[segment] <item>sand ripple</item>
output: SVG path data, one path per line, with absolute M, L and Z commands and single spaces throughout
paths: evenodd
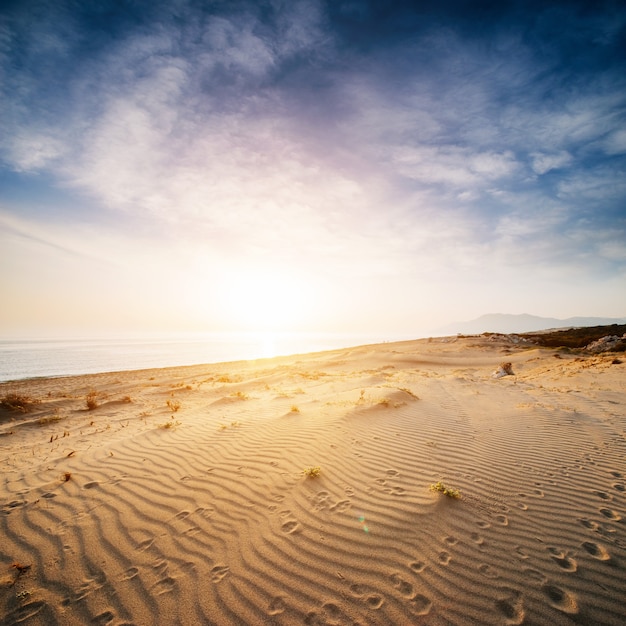
M 625 421 L 614 402 L 626 400 L 623 378 L 598 356 L 588 363 L 562 356 L 554 373 L 552 352 L 508 348 L 516 375 L 494 381 L 489 375 L 503 358 L 500 347 L 473 340 L 451 344 L 410 342 L 265 361 L 19 383 L 21 388 L 44 400 L 32 416 L 0 416 L 2 484 L 0 504 L 0 624 L 285 624 L 622 624 L 626 619 L 623 597 L 626 581 Z M 93 411 L 85 410 L 83 397 L 89 387 L 107 395 L 108 401 Z M 457 500 L 428 490 L 439 479 L 462 491 Z M 318 478 L 302 474 L 306 467 L 321 467 Z

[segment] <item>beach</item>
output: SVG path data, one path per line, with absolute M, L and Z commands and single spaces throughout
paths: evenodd
M 617 624 L 626 623 L 626 383 L 624 355 L 598 354 L 514 342 L 505 336 L 474 336 L 416 340 L 249 361 L 1 382 L 0 398 L 22 399 L 22 406 L 0 407 L 0 624 L 222 625 Z M 511 374 L 493 376 L 505 362 Z

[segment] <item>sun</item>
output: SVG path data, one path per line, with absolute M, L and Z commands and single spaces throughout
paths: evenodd
M 244 271 L 232 271 L 227 274 L 223 287 L 222 300 L 224 308 L 233 325 L 247 331 L 258 332 L 292 330 L 303 325 L 307 320 L 307 290 L 303 280 L 287 271 L 272 269 L 248 269 Z

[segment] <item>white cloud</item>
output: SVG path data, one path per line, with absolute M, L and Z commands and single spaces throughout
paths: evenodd
M 201 54 L 200 63 L 205 66 L 220 66 L 231 72 L 243 71 L 256 76 L 264 76 L 275 63 L 274 54 L 269 46 L 264 40 L 253 33 L 254 22 L 249 19 L 239 18 L 235 21 L 220 17 L 213 17 L 209 22 L 203 40 L 205 52 Z
M 8 155 L 16 171 L 25 172 L 33 172 L 50 166 L 64 154 L 67 148 L 64 141 L 59 137 L 54 135 L 52 130 L 44 129 L 39 130 L 34 127 L 18 130 L 8 142 Z
M 518 165 L 512 152 L 475 152 L 470 148 L 453 146 L 449 147 L 419 146 L 402 146 L 393 151 L 393 161 L 401 174 L 426 184 L 447 184 L 455 186 L 464 186 L 475 187 L 510 176 L 516 169 Z
M 547 153 L 537 152 L 531 153 L 531 166 L 534 172 L 539 175 L 542 175 L 552 170 L 564 168 L 572 162 L 572 156 L 566 151 L 562 151 L 555 153 Z
M 612 155 L 621 155 L 626 154 L 626 129 L 618 129 L 609 134 L 604 141 L 604 147 L 607 154 Z

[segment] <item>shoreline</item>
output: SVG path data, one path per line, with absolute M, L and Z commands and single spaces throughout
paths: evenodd
M 626 473 L 623 467 L 626 445 L 624 364 L 613 364 L 615 354 L 594 355 L 473 336 L 393 342 L 256 360 L 0 382 L 0 398 L 11 392 L 32 399 L 29 413 L 0 409 L 0 532 L 6 539 L 0 549 L 0 623 L 82 624 L 97 621 L 115 624 L 382 624 L 622 623 L 626 617 L 620 592 L 626 585 Z M 492 377 L 502 363 L 509 363 L 512 376 Z M 430 490 L 440 482 L 460 499 Z

